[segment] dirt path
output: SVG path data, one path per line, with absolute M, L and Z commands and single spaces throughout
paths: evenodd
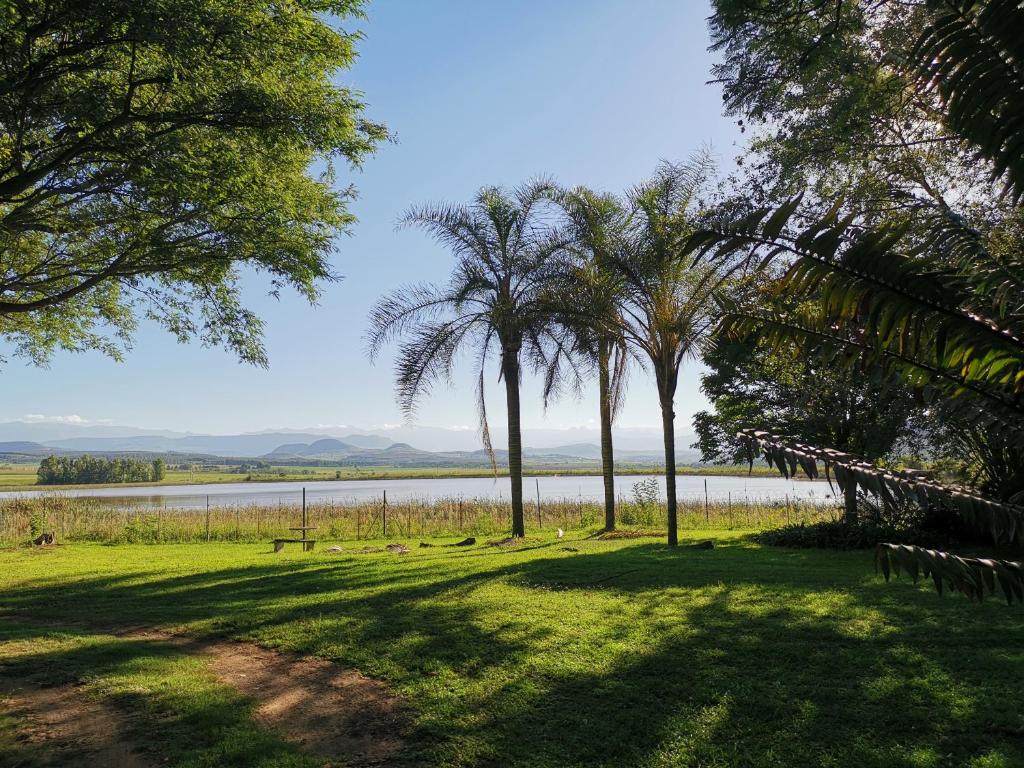
M 32 686 L 26 681 L 2 680 L 0 684 L 0 706 L 20 720 L 19 729 L 26 748 L 37 765 L 67 768 L 93 768 L 98 765 L 113 768 L 151 768 L 156 765 L 141 755 L 136 747 L 124 736 L 121 713 L 109 705 L 84 693 L 77 686 L 69 685 L 46 688 Z
M 256 717 L 261 724 L 308 753 L 350 766 L 381 766 L 400 761 L 408 722 L 403 701 L 389 692 L 383 684 L 327 660 L 266 649 L 251 643 L 217 639 L 212 640 L 140 628 L 103 632 L 123 638 L 168 643 L 208 659 L 210 669 L 219 682 L 233 687 L 256 703 Z M 110 766 L 114 768 L 149 768 L 156 763 L 145 760 L 125 736 L 124 712 L 84 694 L 73 685 L 48 688 L 33 686 L 29 680 L 4 681 L 0 690 L 11 703 L 12 711 L 26 722 L 25 737 L 33 749 L 38 745 L 43 764 L 66 766 Z M 48 752 L 64 758 L 49 761 Z M 70 760 L 72 754 L 83 756 L 77 763 Z

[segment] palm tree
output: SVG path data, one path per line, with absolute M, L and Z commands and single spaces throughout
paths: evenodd
M 652 178 L 629 192 L 630 220 L 624 246 L 613 260 L 626 294 L 622 307 L 622 332 L 636 356 L 653 370 L 662 415 L 667 501 L 668 545 L 678 545 L 675 460 L 674 401 L 681 364 L 684 358 L 697 352 L 715 322 L 712 295 L 719 283 L 717 262 L 695 263 L 684 247 L 694 230 L 690 209 L 712 169 L 711 158 L 702 152 L 683 164 L 662 163 Z
M 557 295 L 559 301 L 558 316 L 573 340 L 572 349 L 597 370 L 600 420 L 600 440 L 605 508 L 605 531 L 614 530 L 616 525 L 612 425 L 621 405 L 626 379 L 628 358 L 620 306 L 625 297 L 625 287 L 621 275 L 614 267 L 614 260 L 621 247 L 628 218 L 623 202 L 613 195 L 601 195 L 582 186 L 571 190 L 557 190 L 553 198 L 563 210 L 570 239 L 570 251 L 575 255 Z
M 470 348 L 477 366 L 477 401 L 483 444 L 494 462 L 485 403 L 485 366 L 495 351 L 499 354 L 500 378 L 504 380 L 507 406 L 509 472 L 511 480 L 512 536 L 525 536 L 522 483 L 522 447 L 520 417 L 520 385 L 523 362 L 544 368 L 550 356 L 557 356 L 561 338 L 555 331 L 546 289 L 558 271 L 554 260 L 563 244 L 544 220 L 543 209 L 550 191 L 550 185 L 538 181 L 508 192 L 495 186 L 482 188 L 469 205 L 429 205 L 408 211 L 402 223 L 422 228 L 451 250 L 457 261 L 446 286 L 420 285 L 405 286 L 379 301 L 371 311 L 367 344 L 371 361 L 390 340 L 401 337 L 396 364 L 396 383 L 399 402 L 407 416 L 412 416 L 420 399 L 439 381 L 449 381 L 457 354 Z

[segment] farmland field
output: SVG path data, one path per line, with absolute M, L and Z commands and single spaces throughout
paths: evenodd
M 255 716 L 256 701 L 230 688 L 189 647 L 118 630 L 142 627 L 203 638 L 224 636 L 331 660 L 381 682 L 403 705 L 405 724 L 392 764 L 463 766 L 967 766 L 1001 768 L 1024 765 L 1019 692 L 1024 689 L 1024 627 L 1019 610 L 991 600 L 979 605 L 902 580 L 888 585 L 872 572 L 870 553 L 768 549 L 750 542 L 742 531 L 703 531 L 715 549 L 693 548 L 694 532 L 673 552 L 656 538 L 605 540 L 538 532 L 516 547 L 415 548 L 403 555 L 382 551 L 383 540 L 341 544 L 342 552 L 286 550 L 274 556 L 266 542 L 144 545 L 73 544 L 47 549 L 10 548 L 0 552 L 0 649 L 6 675 L 40 686 L 75 684 L 79 695 L 110 705 L 154 765 L 322 766 Z M 0 719 L 1 764 L 35 767 L 44 758 L 25 746 L 23 721 L 13 714 Z

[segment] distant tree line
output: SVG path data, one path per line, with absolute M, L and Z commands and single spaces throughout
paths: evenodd
M 117 458 L 109 459 L 87 455 L 76 457 L 58 457 L 52 455 L 42 461 L 37 473 L 39 485 L 43 485 L 153 482 L 163 480 L 165 473 L 165 461 L 160 458 L 149 461 L 126 458 Z

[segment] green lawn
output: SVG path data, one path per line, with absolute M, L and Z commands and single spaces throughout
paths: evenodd
M 533 542 L 516 551 L 414 549 L 409 555 L 270 552 L 266 545 L 229 544 L 134 546 L 72 545 L 51 551 L 4 550 L 0 560 L 0 655 L 21 672 L 85 681 L 88 694 L 107 697 L 133 715 L 134 728 L 174 765 L 311 765 L 254 723 L 244 703 L 200 671 L 182 650 L 82 629 L 89 626 L 153 626 L 232 636 L 333 659 L 386 682 L 409 703 L 414 719 L 409 755 L 416 764 L 518 766 L 1023 766 L 1024 740 L 1011 731 L 1024 725 L 1024 613 L 993 600 L 980 605 L 901 582 L 887 585 L 872 574 L 870 554 L 766 549 L 723 531 L 714 550 L 668 549 L 654 540 Z M 30 767 L 33 756 L 17 750 L 10 720 L 0 718 L 0 752 Z M 63 627 L 29 622 L 42 617 Z

